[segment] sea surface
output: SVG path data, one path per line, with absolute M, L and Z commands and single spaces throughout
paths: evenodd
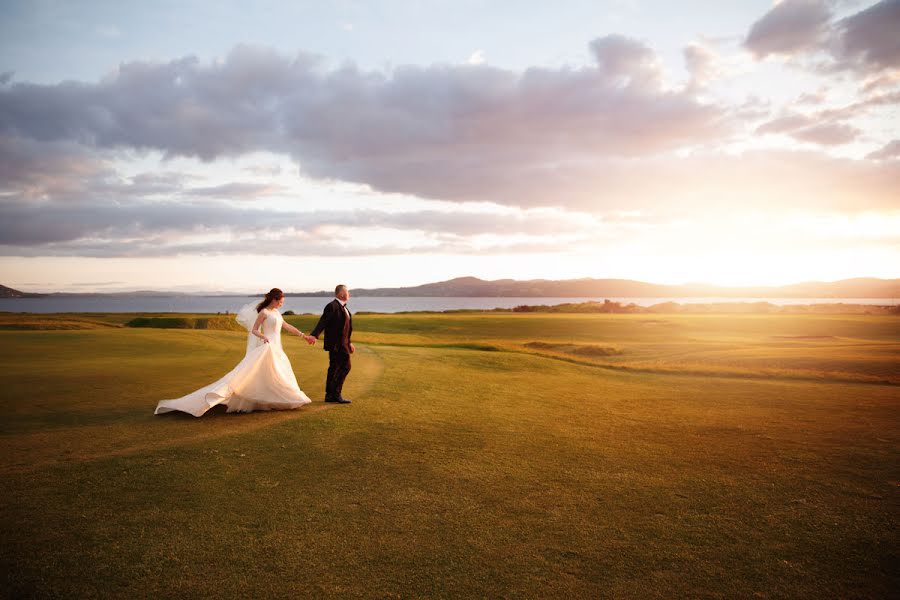
M 42 298 L 0 298 L 0 312 L 30 312 L 34 313 L 85 312 L 157 313 L 162 312 L 189 313 L 234 313 L 243 305 L 252 301 L 256 297 L 230 296 L 51 296 Z M 353 297 L 349 304 L 352 311 L 391 313 L 410 311 L 439 311 L 465 309 L 488 310 L 495 308 L 511 308 L 521 305 L 551 305 L 592 301 L 604 301 L 602 297 Z M 896 305 L 899 299 L 881 298 L 688 298 L 609 297 L 613 301 L 648 306 L 665 302 L 676 302 L 681 304 L 729 302 L 767 302 L 778 305 L 830 303 Z M 282 312 L 289 310 L 299 313 L 320 313 L 331 297 L 286 297 Z

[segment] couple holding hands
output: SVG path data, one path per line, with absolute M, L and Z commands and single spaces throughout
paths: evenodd
M 344 404 L 351 402 L 342 395 L 343 384 L 351 368 L 351 355 L 356 351 L 352 341 L 352 316 L 347 305 L 350 295 L 347 285 L 338 285 L 335 289 L 335 298 L 325 306 L 322 315 L 314 329 L 307 335 L 285 321 L 279 310 L 284 303 L 284 293 L 278 288 L 271 289 L 261 301 L 245 305 L 236 315 L 236 320 L 249 330 L 245 356 L 235 368 L 215 382 L 179 398 L 159 401 L 154 414 L 179 411 L 199 417 L 216 405 L 225 404 L 228 412 L 248 412 L 256 410 L 281 410 L 296 409 L 312 401 L 299 387 L 290 362 L 282 347 L 281 338 L 282 329 L 303 338 L 311 345 L 315 344 L 320 334 L 324 332 L 324 347 L 329 353 L 329 366 L 326 379 L 325 402 Z

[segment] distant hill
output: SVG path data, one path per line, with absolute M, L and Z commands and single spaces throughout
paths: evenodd
M 0 285 L 0 298 L 34 298 L 47 296 L 45 294 L 23 292 L 6 286 Z
M 364 289 L 350 288 L 354 296 L 383 297 L 607 297 L 744 297 L 765 298 L 784 297 L 807 298 L 900 298 L 900 279 L 857 278 L 831 282 L 809 282 L 780 286 L 728 287 L 694 283 L 679 285 L 664 285 L 624 279 L 522 280 L 506 279 L 487 281 L 472 277 L 463 277 L 445 281 L 409 287 Z M 287 293 L 289 297 L 331 296 L 331 290 L 308 293 Z
M 409 287 L 362 289 L 351 287 L 352 295 L 363 297 L 484 297 L 611 298 L 632 297 L 655 298 L 694 298 L 703 297 L 736 298 L 871 298 L 900 299 L 900 279 L 857 278 L 831 282 L 807 282 L 781 286 L 727 287 L 696 283 L 677 285 L 664 285 L 625 279 L 520 280 L 504 279 L 490 281 L 471 277 L 462 277 L 445 281 Z M 257 297 L 265 293 L 243 294 L 220 292 L 189 293 L 164 291 L 100 292 L 82 292 L 28 293 L 0 285 L 0 298 L 128 296 L 226 296 Z M 316 292 L 286 293 L 293 297 L 313 297 L 332 296 L 332 291 L 325 290 Z

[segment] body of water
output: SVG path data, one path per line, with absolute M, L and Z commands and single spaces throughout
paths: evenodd
M 99 296 L 57 297 L 51 296 L 42 298 L 0 298 L 0 312 L 22 312 L 45 313 L 68 312 L 116 312 L 155 313 L 159 312 L 198 313 L 236 312 L 243 305 L 253 300 L 253 297 L 230 296 L 145 296 L 133 297 Z M 438 311 L 462 309 L 488 310 L 495 308 L 510 308 L 521 305 L 550 305 L 605 300 L 597 297 L 556 298 L 512 297 L 352 297 L 349 305 L 354 312 L 364 311 L 390 313 L 409 311 Z M 676 302 L 682 304 L 732 302 L 767 302 L 778 305 L 833 303 L 884 305 L 895 305 L 898 299 L 880 298 L 638 298 L 621 298 L 611 297 L 610 300 L 626 304 L 633 303 L 644 307 L 665 302 Z M 320 313 L 330 297 L 286 297 L 282 312 L 289 310 L 299 313 Z

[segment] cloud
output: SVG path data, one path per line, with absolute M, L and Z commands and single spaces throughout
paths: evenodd
M 846 144 L 855 140 L 861 132 L 861 130 L 851 125 L 836 123 L 824 123 L 798 129 L 790 132 L 791 136 L 801 141 L 806 141 L 829 146 Z
M 224 60 L 203 66 L 192 56 L 166 63 L 130 62 L 97 83 L 66 82 L 54 85 L 16 84 L 0 89 L 0 134 L 45 142 L 75 143 L 98 150 L 160 150 L 166 157 L 187 156 L 209 161 L 259 150 L 291 155 L 305 174 L 325 180 L 335 179 L 370 185 L 377 191 L 405 193 L 440 199 L 460 199 L 447 183 L 450 179 L 492 180 L 529 184 L 553 169 L 589 158 L 643 156 L 724 138 L 737 126 L 725 108 L 699 101 L 689 93 L 664 89 L 661 69 L 652 50 L 639 42 L 620 36 L 606 36 L 590 43 L 596 64 L 578 68 L 531 68 L 518 72 L 482 65 L 402 66 L 389 73 L 361 70 L 349 63 L 329 70 L 316 57 L 302 53 L 291 59 L 267 49 L 238 46 Z M 515 199 L 503 191 L 492 196 L 467 194 L 465 198 L 514 204 Z M 560 201 L 556 196 L 545 198 L 546 205 Z
M 900 140 L 895 139 L 890 142 L 878 150 L 869 154 L 866 158 L 872 160 L 886 160 L 900 157 Z
M 355 233 L 373 231 L 414 232 L 416 236 L 464 252 L 486 236 L 494 236 L 499 246 L 523 237 L 561 239 L 567 235 L 589 232 L 600 222 L 592 216 L 555 210 L 516 210 L 497 207 L 493 210 L 418 210 L 397 212 L 371 209 L 357 210 L 283 211 L 269 209 L 245 208 L 217 201 L 189 202 L 142 201 L 124 197 L 114 204 L 103 202 L 73 204 L 66 202 L 41 201 L 0 203 L 0 245 L 2 254 L 11 255 L 57 254 L 74 255 L 90 250 L 92 256 L 138 255 L 149 252 L 157 256 L 190 250 L 195 252 L 236 253 L 256 251 L 254 240 L 261 240 L 273 249 L 280 243 L 282 254 L 308 254 L 328 244 L 332 254 L 354 254 L 362 247 L 371 247 L 364 236 Z M 396 232 L 388 237 L 397 240 Z
M 139 173 L 128 177 L 121 176 L 113 166 L 112 162 L 81 146 L 70 142 L 38 142 L 24 138 L 0 136 L 0 193 L 5 193 L 8 201 L 36 199 L 58 203 L 75 203 L 103 201 L 112 204 L 128 201 L 150 199 L 157 197 L 168 200 L 180 198 L 210 198 L 245 201 L 284 193 L 286 188 L 278 184 L 236 181 L 210 186 L 191 185 L 199 176 L 173 171 L 156 171 Z
M 586 210 L 633 209 L 666 216 L 761 211 L 781 212 L 787 210 L 814 209 L 848 211 L 896 208 L 896 189 L 900 189 L 900 170 L 889 165 L 829 156 L 817 151 L 761 149 L 730 155 L 712 151 L 698 151 L 680 159 L 664 157 L 650 159 L 591 162 L 563 172 L 548 171 L 546 178 L 530 187 L 519 186 L 516 192 L 521 203 L 535 202 L 546 194 L 554 193 L 565 199 L 566 205 Z
M 772 54 L 789 54 L 818 47 L 826 37 L 831 12 L 823 0 L 784 0 L 774 6 L 752 25 L 743 45 L 760 59 Z
M 244 167 L 243 171 L 259 176 L 273 177 L 282 174 L 282 167 L 277 164 L 259 164 L 255 165 L 251 165 Z
M 900 81 L 900 68 L 882 73 L 876 73 L 863 82 L 861 90 L 866 93 L 885 88 L 894 88 Z
M 683 52 L 686 66 L 690 77 L 687 90 L 693 94 L 702 89 L 717 76 L 717 70 L 718 56 L 713 50 L 706 46 L 698 43 L 692 43 L 684 48 Z
M 896 71 L 900 66 L 900 7 L 900 0 L 884 0 L 849 16 L 833 22 L 829 3 L 822 0 L 784 0 L 773 7 L 752 25 L 743 45 L 760 60 L 772 54 L 790 58 L 811 53 L 824 53 L 827 57 L 825 61 L 800 66 L 822 74 L 849 71 L 870 79 L 865 92 L 874 86 L 896 81 Z M 888 75 L 887 79 L 879 77 L 883 73 Z
M 158 149 L 170 156 L 196 156 L 209 161 L 220 156 L 241 154 L 255 148 L 279 147 L 284 104 L 293 100 L 292 93 L 302 94 L 313 80 L 312 65 L 317 61 L 313 56 L 302 54 L 290 61 L 271 50 L 242 46 L 235 49 L 224 62 L 201 67 L 195 57 L 187 57 L 167 63 L 132 62 L 123 64 L 112 74 L 95 84 L 68 81 L 55 85 L 17 83 L 0 90 L 0 132 L 41 141 L 71 141 L 98 148 Z
M 759 126 L 755 131 L 760 134 L 769 133 L 786 133 L 810 126 L 816 121 L 810 116 L 799 114 L 789 114 L 769 121 Z
M 900 67 L 900 11 L 900 0 L 883 0 L 876 4 L 836 23 L 832 51 L 843 65 L 863 71 L 877 71 Z
M 129 178 L 130 184 L 123 183 L 117 192 L 130 197 L 139 197 L 156 196 L 171 197 L 182 192 L 187 184 L 196 177 L 184 173 L 168 171 L 154 171 L 135 174 Z
M 485 62 L 484 54 L 483 50 L 480 49 L 473 52 L 469 57 L 466 62 L 471 65 L 479 65 Z
M 184 196 L 205 197 L 210 197 L 222 199 L 232 199 L 241 200 L 254 199 L 266 196 L 275 195 L 283 192 L 287 189 L 281 185 L 244 182 L 231 182 L 229 183 L 212 186 L 188 188 L 182 192 Z
M 603 75 L 605 79 L 616 84 L 625 81 L 629 87 L 647 90 L 658 90 L 661 86 L 663 78 L 663 72 L 655 53 L 648 47 L 639 41 L 617 34 L 612 34 L 593 40 L 590 44 L 590 48 L 597 62 L 597 68 Z
M 815 92 L 811 93 L 807 92 L 802 94 L 795 99 L 794 104 L 801 105 L 807 104 L 814 105 L 822 104 L 827 98 L 828 88 L 823 86 Z
M 830 119 L 846 119 L 863 116 L 869 114 L 873 108 L 884 106 L 892 106 L 900 103 L 900 90 L 884 93 L 877 92 L 865 98 L 841 107 L 822 110 L 818 114 L 821 118 Z
M 20 155 L 18 164 L 0 159 L 0 165 L 18 165 L 20 177 L 7 179 L 0 211 L 0 252 L 6 255 L 37 255 L 44 254 L 108 256 L 152 254 L 158 256 L 179 252 L 240 253 L 257 238 L 273 249 L 281 242 L 285 253 L 307 254 L 319 245 L 296 232 L 315 232 L 315 239 L 333 239 L 337 230 L 347 236 L 339 252 L 352 254 L 364 247 L 376 252 L 369 240 L 373 231 L 415 232 L 415 236 L 447 251 L 472 252 L 490 235 L 499 237 L 496 243 L 523 249 L 569 243 L 567 236 L 608 235 L 635 227 L 657 226 L 696 214 L 727 215 L 747 211 L 782 211 L 786 209 L 878 210 L 895 206 L 900 173 L 891 163 L 831 158 L 815 152 L 757 151 L 731 156 L 712 151 L 696 152 L 680 159 L 669 156 L 621 159 L 597 158 L 559 168 L 549 164 L 540 178 L 503 177 L 485 167 L 483 178 L 451 177 L 437 183 L 438 193 L 466 203 L 457 208 L 393 211 L 373 210 L 277 211 L 219 201 L 242 190 L 249 197 L 264 189 L 240 187 L 243 182 L 198 187 L 191 176 L 168 170 L 121 177 L 106 161 L 77 154 L 84 150 L 57 142 L 37 142 L 0 138 L 0 156 Z M 488 197 L 506 199 L 506 204 L 538 208 L 549 203 L 575 210 L 506 208 L 467 202 Z M 42 160 L 54 166 L 50 174 L 35 168 Z M 620 217 L 624 213 L 640 212 L 640 218 Z M 390 242 L 378 246 L 386 252 Z M 526 235 L 529 242 L 515 242 Z
M 697 43 L 684 51 L 692 81 L 682 89 L 669 88 L 657 55 L 640 41 L 613 34 L 590 42 L 593 63 L 582 67 L 503 69 L 483 64 L 407 65 L 386 72 L 362 70 L 351 64 L 329 68 L 315 55 L 284 56 L 269 49 L 238 46 L 225 59 L 204 65 L 192 56 L 166 63 L 132 62 L 96 83 L 68 82 L 52 85 L 17 83 L 0 87 L 0 254 L 126 256 L 263 251 L 311 256 L 337 244 L 345 254 L 411 251 L 475 252 L 486 247 L 517 251 L 562 248 L 581 240 L 620 236 L 634 227 L 662 227 L 687 215 L 732 215 L 742 211 L 799 209 L 874 210 L 895 206 L 900 177 L 887 147 L 862 162 L 806 151 L 766 150 L 725 153 L 722 146 L 746 139 L 740 128 L 770 112 L 770 104 L 755 97 L 732 109 L 696 97 L 717 71 L 717 54 Z M 234 180 L 212 180 L 177 172 L 167 159 L 184 156 L 209 161 L 260 151 L 294 158 L 300 172 L 320 180 L 355 182 L 380 191 L 458 203 L 458 209 L 278 211 L 225 202 L 286 195 L 284 184 L 242 180 L 242 172 L 262 177 L 278 174 L 281 169 L 258 165 L 238 169 Z M 758 133 L 780 133 L 827 147 L 860 138 L 861 131 L 846 121 L 897 101 L 897 92 L 878 93 L 844 106 L 805 113 L 787 112 L 759 126 Z M 123 175 L 115 166 L 148 150 L 164 154 L 160 171 Z M 479 212 L 469 203 L 492 203 L 493 209 Z M 624 211 L 643 215 L 638 219 L 613 218 Z
M 219 201 L 220 197 L 232 198 L 240 191 L 252 196 L 261 190 L 238 183 L 199 187 L 194 183 L 195 176 L 172 171 L 142 172 L 125 178 L 102 159 L 87 160 L 75 149 L 57 142 L 37 142 L 0 138 L 0 150 L 19 158 L 18 164 L 28 176 L 8 179 L 0 207 L 0 254 L 10 256 L 160 256 L 186 254 L 278 253 L 292 255 L 314 255 L 327 249 L 330 255 L 350 255 L 407 251 L 472 253 L 487 247 L 513 252 L 559 249 L 575 240 L 658 223 L 656 217 L 612 215 L 605 217 L 556 209 L 524 209 L 487 205 L 444 206 L 440 209 L 382 210 L 373 209 L 297 210 L 274 210 Z M 45 158 L 54 158 L 52 175 L 34 168 Z
M 818 122 L 816 118 L 801 114 L 792 114 L 772 120 L 761 125 L 756 130 L 757 134 L 774 133 L 781 133 L 786 134 L 800 141 L 816 143 L 825 146 L 842 145 L 853 141 L 862 133 L 860 129 L 848 124 L 833 122 Z
M 900 185 L 900 170 L 889 161 L 858 161 L 828 157 L 819 153 L 766 150 L 730 156 L 705 151 L 677 159 L 665 157 L 588 161 L 561 171 L 548 170 L 546 178 L 530 185 L 502 182 L 505 190 L 513 189 L 517 204 L 540 206 L 550 194 L 561 197 L 559 204 L 583 208 L 583 212 L 543 208 L 516 208 L 482 204 L 442 205 L 436 209 L 382 210 L 378 209 L 276 210 L 223 202 L 212 196 L 196 202 L 183 192 L 193 184 L 193 178 L 165 171 L 120 177 L 112 170 L 99 169 L 101 175 L 84 179 L 75 191 L 66 186 L 28 199 L 21 191 L 8 192 L 0 206 L 0 255 L 123 257 L 190 255 L 270 254 L 293 256 L 360 256 L 439 253 L 466 254 L 499 251 L 507 253 L 562 252 L 585 247 L 625 248 L 634 245 L 658 244 L 661 234 L 673 242 L 679 235 L 692 237 L 705 230 L 702 224 L 680 229 L 679 222 L 702 220 L 726 237 L 738 215 L 758 213 L 777 215 L 787 211 L 863 211 L 896 210 L 896 190 Z M 82 164 L 72 161 L 73 173 L 57 172 L 54 178 L 73 181 Z M 188 199 L 162 202 L 158 198 Z
M 76 143 L 67 141 L 51 142 L 41 142 L 30 139 L 0 134 L 0 191 L 7 194 L 14 193 L 25 199 L 52 197 L 56 198 L 73 197 L 90 185 L 98 189 L 107 178 L 114 176 L 115 172 L 109 162 Z
M 842 122 L 867 115 L 880 106 L 891 106 L 900 102 L 900 91 L 886 93 L 874 93 L 863 99 L 838 107 L 822 109 L 810 114 L 789 111 L 758 126 L 755 131 L 757 134 L 778 133 L 789 135 L 795 139 L 827 146 L 841 145 L 854 141 L 863 133 L 861 128 Z M 793 104 L 801 104 L 799 99 Z

